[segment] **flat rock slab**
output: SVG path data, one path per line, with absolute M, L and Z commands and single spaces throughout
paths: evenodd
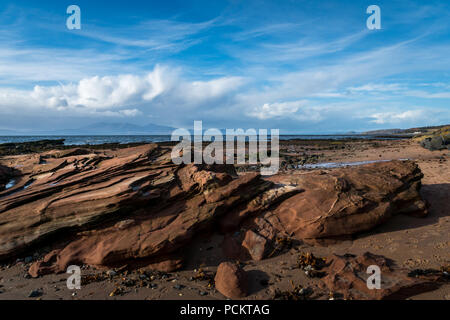
M 328 274 L 322 279 L 324 287 L 335 295 L 340 295 L 345 299 L 371 300 L 392 299 L 405 299 L 411 296 L 437 289 L 440 284 L 436 279 L 429 279 L 410 276 L 410 270 L 398 267 L 393 261 L 382 256 L 373 254 L 367 252 L 360 256 L 357 256 L 349 254 L 341 256 L 337 255 L 332 255 L 326 259 L 329 265 L 325 270 Z M 377 266 L 380 270 L 380 277 L 381 281 L 379 289 L 367 286 L 367 280 L 371 275 L 368 271 L 369 266 Z

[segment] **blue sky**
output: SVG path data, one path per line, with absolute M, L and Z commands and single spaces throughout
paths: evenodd
M 115 122 L 141 124 L 154 123 L 178 127 L 191 127 L 194 120 L 202 120 L 205 127 L 230 128 L 280 128 L 282 133 L 324 133 L 445 124 L 450 122 L 450 3 L 446 1 L 222 1 L 72 1 L 15 1 L 3 0 L 0 5 L 0 130 L 12 129 L 30 133 L 34 130 L 74 128 L 97 122 Z M 81 9 L 81 30 L 67 30 L 66 25 L 66 7 L 76 3 Z M 368 30 L 366 8 L 374 3 L 381 8 L 381 30 Z

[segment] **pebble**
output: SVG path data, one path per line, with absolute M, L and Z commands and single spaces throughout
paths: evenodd
M 199 293 L 201 296 L 205 296 L 209 294 L 208 293 L 204 291 L 200 291 Z
M 38 290 L 33 290 L 29 293 L 28 297 L 32 298 L 41 296 L 43 294 L 42 291 Z
M 29 257 L 25 257 L 24 260 L 25 263 L 29 263 L 33 261 L 33 257 L 31 256 L 27 256 Z
M 304 269 L 304 271 L 312 271 L 314 269 L 311 265 L 307 265 Z
M 106 272 L 108 276 L 113 277 L 117 274 L 117 272 L 113 270 L 109 270 Z

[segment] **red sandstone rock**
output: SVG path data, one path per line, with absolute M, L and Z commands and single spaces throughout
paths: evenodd
M 224 262 L 219 265 L 215 278 L 215 285 L 218 291 L 228 298 L 234 299 L 238 299 L 247 296 L 248 292 L 248 278 L 246 272 L 241 268 L 235 264 L 230 262 Z
M 268 243 L 267 239 L 258 234 L 251 230 L 247 230 L 245 237 L 242 243 L 242 246 L 247 249 L 248 253 L 251 257 L 253 260 L 258 261 L 262 260 L 265 256 L 268 247 Z
M 16 186 L 0 192 L 0 259 L 7 259 L 31 249 L 52 236 L 55 250 L 29 269 L 33 276 L 54 272 L 64 272 L 69 264 L 86 264 L 102 267 L 130 265 L 159 264 L 165 269 L 169 263 L 162 261 L 169 255 L 188 246 L 194 236 L 202 232 L 214 232 L 217 225 L 223 231 L 234 232 L 244 225 L 248 231 L 244 239 L 239 238 L 236 259 L 241 259 L 244 248 L 255 260 L 264 258 L 267 245 L 278 237 L 323 238 L 351 234 L 370 229 L 397 213 L 427 213 L 418 192 L 422 175 L 414 163 L 397 161 L 331 171 L 325 175 L 312 172 L 300 175 L 281 175 L 265 180 L 258 174 L 252 173 L 237 176 L 232 165 L 174 165 L 170 158 L 170 149 L 151 144 L 127 149 L 98 151 L 91 153 L 83 149 L 76 149 L 0 159 L 0 165 L 18 168 Z M 295 179 L 298 186 L 288 185 Z
M 346 255 L 343 256 L 333 255 L 327 258 L 327 262 L 331 264 L 324 270 L 328 273 L 322 280 L 325 287 L 334 294 L 338 293 L 342 295 L 344 299 L 403 299 L 428 291 L 434 290 L 439 286 L 438 282 L 425 279 L 415 278 L 408 276 L 409 270 L 398 267 L 393 261 L 382 256 L 373 254 L 366 252 L 362 256 Z M 375 265 L 379 267 L 381 271 L 381 289 L 369 289 L 367 285 L 367 279 L 370 275 L 366 271 L 370 265 Z
M 368 230 L 384 222 L 393 215 L 403 213 L 419 216 L 423 216 L 427 214 L 426 206 L 419 195 L 420 181 L 423 175 L 417 165 L 410 161 L 392 161 L 388 162 L 371 164 L 358 167 L 337 169 L 331 171 L 326 175 L 316 172 L 294 176 L 275 176 L 270 179 L 278 183 L 288 183 L 294 180 L 298 187 L 305 190 L 284 201 L 274 210 L 263 215 L 271 224 L 299 239 L 307 239 L 328 238 L 349 235 Z

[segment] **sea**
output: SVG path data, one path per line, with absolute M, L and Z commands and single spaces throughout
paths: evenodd
M 13 143 L 30 142 L 42 140 L 59 140 L 63 139 L 65 145 L 94 145 L 112 143 L 126 144 L 131 143 L 139 143 L 166 142 L 171 141 L 171 135 L 81 135 L 77 136 L 73 135 L 62 135 L 58 136 L 54 135 L 49 136 L 41 135 L 39 136 L 0 136 L 0 144 L 9 143 Z M 398 139 L 403 137 L 391 137 L 367 135 L 361 135 L 354 134 L 350 135 L 280 135 L 279 140 L 293 140 L 297 139 L 308 140 L 331 140 L 354 139 Z M 270 141 L 270 136 L 268 138 Z

